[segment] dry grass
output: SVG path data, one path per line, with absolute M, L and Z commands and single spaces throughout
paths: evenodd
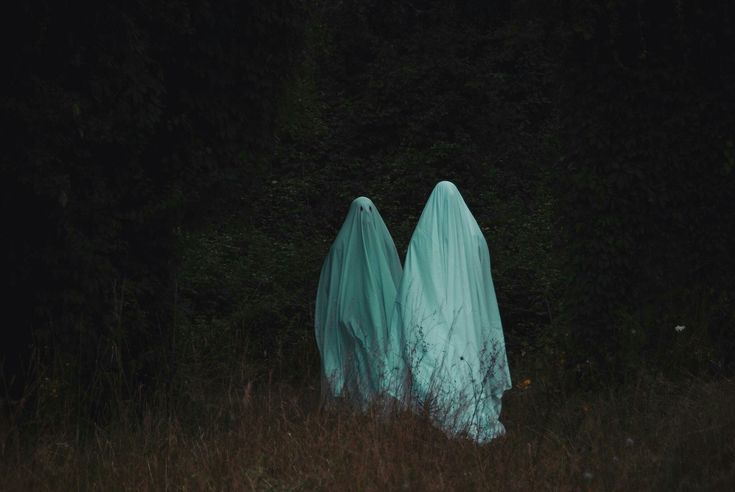
M 219 490 L 223 489 L 294 490 L 688 490 L 692 489 L 735 490 L 735 380 L 668 382 L 644 377 L 637 383 L 601 394 L 572 396 L 532 384 L 526 389 L 514 389 L 506 394 L 503 415 L 508 435 L 482 447 L 461 439 L 448 439 L 421 418 L 403 414 L 389 418 L 351 413 L 348 409 L 319 410 L 314 388 L 273 387 L 253 392 L 250 387 L 212 403 L 208 411 L 199 418 L 147 415 L 133 423 L 120 422 L 95 429 L 84 437 L 77 437 L 71 425 L 23 431 L 9 419 L 3 422 L 0 436 L 2 489 L 9 490 L 57 489 L 138 490 Z

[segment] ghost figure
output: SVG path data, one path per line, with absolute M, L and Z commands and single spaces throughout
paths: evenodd
M 499 420 L 503 392 L 511 387 L 502 326 L 492 279 L 489 252 L 485 238 L 455 185 L 443 180 L 435 188 L 429 198 L 410 241 L 388 333 L 387 349 L 394 353 L 387 358 L 393 362 L 384 378 L 387 383 L 385 391 L 420 412 L 428 412 L 436 423 L 450 435 L 465 433 L 473 440 L 484 443 L 506 431 Z
M 388 318 L 394 302 L 402 271 L 399 258 L 392 238 L 376 207 L 370 199 L 361 196 L 352 202 L 346 218 L 323 264 L 318 287 L 315 312 L 315 332 L 322 363 L 322 397 L 327 400 L 345 397 L 362 406 L 370 402 L 380 391 L 380 379 L 384 371 Z

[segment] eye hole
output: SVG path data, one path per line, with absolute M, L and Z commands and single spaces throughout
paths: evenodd
M 363 207 L 361 206 L 360 205 L 360 210 L 363 211 Z
M 370 205 L 369 207 L 369 211 L 372 211 L 372 207 Z

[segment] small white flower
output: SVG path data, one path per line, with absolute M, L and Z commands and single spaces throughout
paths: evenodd
M 681 332 L 685 330 L 685 325 L 678 325 L 674 327 L 674 328 L 676 332 Z
M 631 329 L 631 331 L 630 331 L 632 335 L 635 335 L 636 334 L 636 330 L 635 329 Z
M 627 437 L 625 441 L 626 446 L 631 447 L 629 446 L 633 446 L 634 442 L 634 441 L 631 437 Z
M 593 473 L 589 471 L 585 471 L 583 474 L 583 478 L 586 480 L 592 480 L 593 476 L 594 477 Z

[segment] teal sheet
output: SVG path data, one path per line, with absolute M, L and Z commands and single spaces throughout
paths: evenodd
M 491 274 L 490 256 L 486 241 L 477 223 L 454 184 L 444 181 L 436 186 L 429 198 L 410 241 L 388 333 L 387 358 L 390 362 L 389 371 L 384 377 L 384 390 L 400 401 L 409 402 L 418 412 L 428 411 L 436 423 L 450 435 L 464 433 L 481 444 L 505 432 L 499 420 L 503 392 L 511 387 L 503 331 Z
M 323 264 L 318 287 L 315 314 L 315 332 L 322 363 L 322 394 L 326 400 L 345 397 L 361 405 L 369 403 L 381 389 L 380 380 L 384 371 L 388 318 L 395 300 L 397 287 L 401 276 L 401 265 L 394 243 L 377 209 L 370 199 L 361 196 L 352 202 L 346 218 Z

